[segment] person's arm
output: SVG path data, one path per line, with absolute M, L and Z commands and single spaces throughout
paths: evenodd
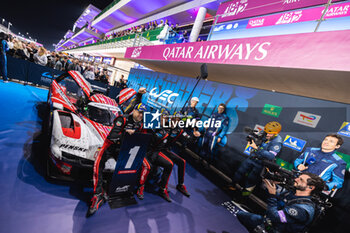
M 321 178 L 325 180 L 328 188 L 328 190 L 332 190 L 334 188 L 340 189 L 343 185 L 345 172 L 346 167 L 346 163 L 342 160 L 337 164 L 333 163 L 333 167 L 330 168 L 329 171 L 322 175 Z
M 294 166 L 296 169 L 301 171 L 306 169 L 306 167 L 304 165 L 305 156 L 308 156 L 309 152 L 310 154 L 310 150 L 311 149 L 307 148 L 306 149 L 294 162 Z
M 268 145 L 268 150 L 262 149 L 258 149 L 256 153 L 260 159 L 261 158 L 271 160 L 273 160 L 280 151 L 282 146 L 282 143 L 278 141 L 279 142 L 271 141 L 269 147 Z
M 115 119 L 113 128 L 112 129 L 107 137 L 107 139 L 108 139 L 114 143 L 116 143 L 120 140 L 122 136 L 122 132 L 125 124 L 126 124 L 126 119 L 124 117 L 120 116 Z
M 220 134 L 217 136 L 220 138 L 222 138 L 227 134 L 229 122 L 229 118 L 227 116 L 223 122 L 222 121 L 222 126 L 221 126 L 222 128 Z

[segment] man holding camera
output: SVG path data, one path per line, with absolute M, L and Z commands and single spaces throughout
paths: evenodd
M 280 123 L 274 121 L 266 124 L 263 132 L 261 145 L 256 145 L 255 141 L 251 138 L 248 144 L 252 149 L 251 156 L 243 162 L 236 172 L 231 182 L 235 185 L 231 189 L 235 190 L 236 184 L 246 179 L 245 183 L 243 186 L 244 189 L 242 193 L 244 195 L 249 195 L 253 190 L 255 186 L 258 182 L 263 167 L 262 160 L 274 161 L 276 155 L 280 152 L 282 145 L 282 139 L 279 134 L 282 128 Z M 248 175 L 246 178 L 246 173 Z
M 287 191 L 277 194 L 276 191 L 276 186 L 272 181 L 264 179 L 263 180 L 270 195 L 267 201 L 268 206 L 265 215 L 263 216 L 247 212 L 241 211 L 237 213 L 237 217 L 242 224 L 251 232 L 295 233 L 302 232 L 311 224 L 317 212 L 317 207 L 315 202 L 311 198 L 311 196 L 316 196 L 321 193 L 325 186 L 325 182 L 319 177 L 311 173 L 304 173 L 294 179 L 294 186 L 295 192 Z
M 308 148 L 295 160 L 294 164 L 295 168 L 301 171 L 306 171 L 317 175 L 321 177 L 326 183 L 328 190 L 337 189 L 342 187 L 344 181 L 344 177 L 346 166 L 346 162 L 341 159 L 335 152 L 343 143 L 343 139 L 339 135 L 335 134 L 328 134 L 324 139 L 321 145 L 321 148 Z

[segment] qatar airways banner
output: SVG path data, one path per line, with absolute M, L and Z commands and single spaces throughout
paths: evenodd
M 285 24 L 302 22 L 309 21 L 320 20 L 325 8 L 323 5 L 322 7 L 318 7 L 301 10 L 294 11 L 271 15 L 260 17 L 250 19 L 248 23 L 247 28 L 253 28 L 267 26 L 271 26 Z M 328 8 L 327 12 L 324 17 L 324 19 L 343 17 L 350 16 L 350 2 L 345 2 L 347 3 L 342 3 L 333 5 Z
M 239 39 L 199 42 L 153 46 L 135 47 L 128 48 L 125 54 L 125 58 L 134 59 L 185 62 L 210 63 L 241 65 L 262 66 L 296 68 L 350 71 L 349 61 L 347 55 L 350 54 L 350 30 L 342 31 L 322 32 L 260 37 Z
M 350 16 L 350 1 L 343 3 L 335 4 L 329 7 L 326 14 L 325 13 L 324 19 L 327 19 L 341 17 L 345 17 Z
M 319 5 L 326 4 L 329 0 L 234 0 L 221 4 L 218 9 L 217 15 L 220 15 L 218 19 L 217 23 L 245 18 L 267 14 L 284 11 Z M 332 2 L 338 2 L 342 0 L 332 0 Z

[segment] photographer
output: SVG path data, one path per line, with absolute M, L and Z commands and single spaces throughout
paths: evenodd
M 242 224 L 251 232 L 295 233 L 302 232 L 311 224 L 317 212 L 317 204 L 312 200 L 312 196 L 316 197 L 321 193 L 325 186 L 325 182 L 319 177 L 311 173 L 304 173 L 294 179 L 294 186 L 295 192 L 287 191 L 277 194 L 276 191 L 276 186 L 272 181 L 264 179 L 263 180 L 270 195 L 267 201 L 268 206 L 264 217 L 260 215 L 241 211 L 237 213 L 237 217 Z
M 265 125 L 264 130 L 262 134 L 253 136 L 249 135 L 247 138 L 248 142 L 248 146 L 252 147 L 251 156 L 244 161 L 243 162 L 236 172 L 232 180 L 234 186 L 229 188 L 235 190 L 236 184 L 246 179 L 245 183 L 243 186 L 244 189 L 242 193 L 245 196 L 250 194 L 253 190 L 257 183 L 260 181 L 259 176 L 263 168 L 262 164 L 262 160 L 266 160 L 273 161 L 276 155 L 280 152 L 282 145 L 282 139 L 279 134 L 282 128 L 280 123 L 273 121 L 275 122 L 270 122 Z M 256 141 L 260 141 L 257 146 Z M 245 177 L 247 173 L 249 176 Z
M 294 165 L 297 170 L 302 171 L 307 171 L 314 174 L 319 175 L 326 183 L 328 191 L 329 190 L 342 187 L 344 181 L 344 177 L 346 166 L 346 162 L 341 159 L 335 152 L 343 143 L 343 139 L 339 135 L 335 134 L 328 134 L 324 139 L 321 144 L 321 148 L 308 148 L 295 160 Z

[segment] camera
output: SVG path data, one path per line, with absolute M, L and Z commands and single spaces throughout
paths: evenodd
M 259 147 L 263 142 L 263 140 L 266 135 L 266 133 L 264 131 L 261 133 L 260 134 L 258 130 L 255 130 L 249 127 L 245 127 L 244 130 L 244 132 L 248 134 L 246 138 L 247 142 L 252 143 L 254 141 L 257 146 Z
M 264 168 L 261 173 L 261 178 L 279 182 L 279 185 L 289 190 L 294 190 L 294 179 L 300 175 L 300 172 L 296 171 L 290 171 L 281 167 L 277 164 L 273 162 L 266 160 L 262 160 L 262 165 L 263 163 Z

